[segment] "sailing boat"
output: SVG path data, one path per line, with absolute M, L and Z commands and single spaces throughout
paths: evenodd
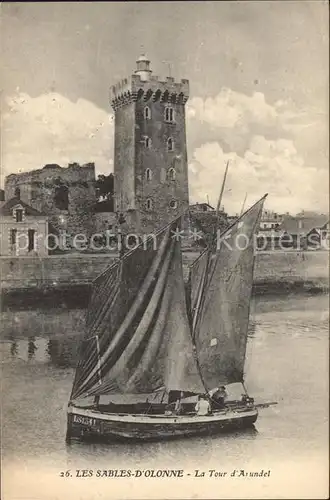
M 190 269 L 189 294 L 184 285 L 180 237 L 183 216 L 178 218 L 133 250 L 123 255 L 121 259 L 105 271 L 94 283 L 86 323 L 86 332 L 81 344 L 80 354 L 68 407 L 67 440 L 90 437 L 140 439 L 163 439 L 180 436 L 211 434 L 221 431 L 252 426 L 258 415 L 258 408 L 244 390 L 244 369 L 254 262 L 253 237 L 258 227 L 264 201 L 263 197 L 222 234 L 215 252 L 211 244 Z M 231 385 L 243 387 L 243 393 L 219 407 L 213 404 L 213 393 L 220 385 L 229 389 Z M 204 395 L 210 403 L 209 410 L 204 416 L 196 413 L 195 406 L 197 395 Z M 180 401 L 180 410 L 176 411 L 174 403 Z M 111 400 L 101 404 L 104 397 Z

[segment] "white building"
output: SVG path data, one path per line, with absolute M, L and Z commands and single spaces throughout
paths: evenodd
M 17 197 L 14 197 L 2 203 L 0 207 L 0 256 L 43 256 L 48 254 L 48 247 L 47 243 L 48 231 L 48 218 L 42 213 L 28 205 Z

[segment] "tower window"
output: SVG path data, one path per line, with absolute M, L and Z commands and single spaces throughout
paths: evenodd
M 144 109 L 144 117 L 146 120 L 151 119 L 151 111 L 149 107 L 147 105 Z
M 170 168 L 168 172 L 168 179 L 174 181 L 176 178 L 176 172 L 174 168 Z
M 145 177 L 147 181 L 150 181 L 152 178 L 152 172 L 148 167 L 145 172 Z
M 153 203 L 152 199 L 148 198 L 146 201 L 146 206 L 147 210 L 152 210 L 153 208 Z
M 151 138 L 146 136 L 144 139 L 145 147 L 148 149 L 150 149 L 152 144 Z
M 170 208 L 175 209 L 177 208 L 178 204 L 176 200 L 171 200 L 169 203 Z
M 171 107 L 166 107 L 165 110 L 165 121 L 168 122 L 173 123 L 174 121 L 174 109 Z
M 174 149 L 174 142 L 172 138 L 171 137 L 167 139 L 167 150 L 169 151 L 173 151 Z
M 20 189 L 21 188 L 17 187 L 15 189 L 15 197 L 20 198 Z

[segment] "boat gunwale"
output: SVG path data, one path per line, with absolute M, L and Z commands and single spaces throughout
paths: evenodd
M 258 416 L 258 410 L 254 407 L 238 411 L 230 409 L 226 411 L 214 412 L 208 415 L 187 414 L 181 415 L 162 415 L 140 414 L 106 413 L 95 410 L 88 409 L 72 406 L 68 408 L 68 414 L 109 421 L 119 421 L 129 423 L 135 423 L 139 419 L 140 423 L 144 423 L 158 420 L 158 423 L 165 423 L 169 424 L 174 423 L 191 423 L 194 418 L 196 423 L 211 423 L 215 421 L 236 419 L 253 416 Z M 73 410 L 76 409 L 77 413 Z

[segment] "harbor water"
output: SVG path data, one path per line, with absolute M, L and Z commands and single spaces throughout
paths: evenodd
M 91 499 L 160 498 L 327 498 L 328 472 L 328 335 L 329 322 L 328 296 L 304 294 L 255 298 L 252 304 L 246 368 L 246 385 L 249 393 L 257 402 L 276 401 L 277 405 L 261 410 L 254 430 L 214 436 L 158 442 L 102 444 L 82 443 L 65 444 L 66 407 L 72 384 L 79 337 L 83 328 L 85 310 L 64 307 L 25 310 L 8 309 L 1 312 L 2 414 L 3 498 L 19 500 Z M 183 477 L 161 479 L 148 476 L 146 470 L 183 469 Z M 128 477 L 127 470 L 142 470 L 141 477 Z M 125 475 L 115 477 L 114 470 L 125 470 Z M 249 472 L 258 473 L 250 477 Z

